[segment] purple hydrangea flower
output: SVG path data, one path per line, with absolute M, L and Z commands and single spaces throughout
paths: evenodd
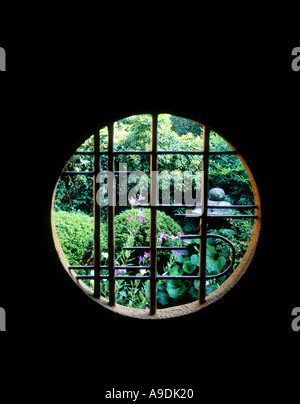
M 132 220 L 132 217 L 130 213 L 126 218 L 130 221 Z

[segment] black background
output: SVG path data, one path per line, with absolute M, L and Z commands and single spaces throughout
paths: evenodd
M 1 79 L 1 128 L 2 150 L 1 201 L 3 244 L 1 265 L 0 305 L 7 312 L 7 332 L 1 334 L 1 362 L 2 380 L 12 395 L 21 393 L 32 397 L 39 391 L 39 399 L 92 399 L 100 402 L 109 388 L 142 390 L 146 392 L 151 388 L 193 388 L 198 399 L 204 392 L 213 398 L 236 396 L 241 386 L 248 398 L 266 397 L 282 392 L 293 394 L 299 357 L 299 334 L 291 331 L 292 308 L 299 306 L 298 201 L 298 151 L 300 74 L 291 70 L 291 52 L 298 39 L 277 29 L 262 31 L 255 37 L 253 27 L 241 35 L 236 32 L 228 38 L 221 32 L 214 38 L 203 37 L 197 29 L 190 34 L 166 30 L 163 36 L 148 39 L 140 44 L 136 30 L 125 40 L 121 32 L 116 41 L 100 35 L 95 45 L 74 36 L 53 42 L 50 32 L 46 42 L 37 40 L 39 30 L 30 32 L 30 37 L 0 43 L 7 51 L 7 71 Z M 166 112 L 196 120 L 221 132 L 244 156 L 257 181 L 262 203 L 262 230 L 255 258 L 246 273 L 235 287 L 219 301 L 193 315 L 169 320 L 149 321 L 126 318 L 107 311 L 92 301 L 71 281 L 59 262 L 52 240 L 50 221 L 51 198 L 55 184 L 66 161 L 95 128 L 133 113 Z

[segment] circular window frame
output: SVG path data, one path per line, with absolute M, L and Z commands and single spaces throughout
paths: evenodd
M 246 171 L 252 187 L 255 209 L 255 217 L 251 236 L 246 253 L 237 267 L 223 284 L 205 298 L 205 302 L 201 303 L 197 300 L 192 302 L 176 306 L 156 309 L 155 314 L 150 314 L 150 309 L 145 309 L 131 308 L 117 303 L 110 305 L 108 299 L 102 296 L 99 298 L 95 298 L 92 290 L 81 280 L 76 278 L 76 274 L 74 270 L 70 269 L 70 265 L 64 253 L 57 234 L 54 216 L 54 205 L 57 186 L 62 175 L 60 175 L 55 186 L 52 197 L 51 210 L 51 226 L 54 245 L 61 263 L 63 267 L 73 281 L 88 297 L 101 306 L 115 313 L 133 318 L 144 319 L 167 319 L 186 315 L 194 313 L 212 304 L 220 299 L 235 286 L 247 270 L 254 256 L 257 246 L 261 230 L 261 201 L 257 185 L 252 173 L 247 163 L 243 157 L 229 141 L 211 127 L 209 127 L 209 131 L 212 131 L 225 140 L 228 145 L 234 150 Z M 206 128 L 207 126 L 195 120 L 184 117 Z M 164 112 L 160 112 L 158 115 Z

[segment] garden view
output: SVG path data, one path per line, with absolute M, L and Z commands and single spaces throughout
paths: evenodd
M 160 178 L 158 191 L 159 203 L 164 203 L 164 197 L 168 196 L 169 205 L 157 210 L 157 247 L 173 247 L 173 249 L 157 249 L 157 275 L 199 275 L 199 222 L 201 207 L 200 202 L 193 206 L 178 206 L 178 195 L 182 195 L 189 188 L 192 198 L 197 198 L 201 189 L 201 180 L 202 154 L 192 154 L 203 149 L 203 127 L 194 121 L 167 114 L 159 114 L 158 119 L 158 150 L 167 151 L 158 155 L 158 167 Z M 115 270 L 116 275 L 123 275 L 122 279 L 116 279 L 116 302 L 124 306 L 145 309 L 149 308 L 149 281 L 142 277 L 149 275 L 150 245 L 150 211 L 149 206 L 150 184 L 150 153 L 140 154 L 119 153 L 114 156 L 114 168 L 116 173 L 115 241 L 115 266 L 128 268 Z M 250 208 L 242 211 L 230 207 L 234 205 L 254 205 L 254 200 L 250 180 L 242 163 L 237 154 L 210 154 L 209 161 L 209 204 L 216 205 L 223 204 L 227 209 L 209 209 L 208 234 L 222 236 L 218 238 L 208 236 L 207 243 L 206 268 L 207 276 L 220 274 L 232 263 L 232 245 L 235 251 L 235 262 L 233 268 L 223 276 L 206 280 L 206 294 L 208 295 L 221 286 L 240 263 L 247 249 L 251 236 L 253 225 L 253 218 L 237 218 L 242 214 L 254 215 L 254 209 Z M 65 171 L 78 172 L 61 176 L 57 185 L 54 206 L 55 225 L 59 241 L 70 266 L 87 266 L 83 268 L 74 270 L 77 275 L 93 275 L 93 270 L 88 267 L 93 264 L 93 176 L 81 172 L 93 171 L 93 156 L 89 154 L 74 154 L 67 163 Z M 114 123 L 114 151 L 151 151 L 151 114 L 142 114 L 122 119 Z M 158 308 L 162 308 L 184 304 L 198 299 L 199 281 L 186 279 L 165 279 L 157 281 L 157 298 Z M 101 196 L 98 201 L 101 205 L 100 225 L 101 243 L 101 266 L 107 266 L 108 262 L 107 205 L 107 185 L 104 179 L 100 184 Z M 229 144 L 218 134 L 210 132 L 210 151 L 228 152 L 232 150 Z M 107 126 L 99 131 L 101 151 L 108 150 L 108 130 Z M 84 152 L 93 150 L 94 134 L 82 144 L 78 150 Z M 101 297 L 108 298 L 109 288 L 107 279 L 101 279 Z M 100 156 L 99 172 L 105 172 L 108 166 L 106 154 Z M 92 291 L 94 287 L 94 279 L 82 280 Z M 119 177 L 126 167 L 126 183 L 119 181 Z M 139 279 L 126 279 L 126 275 L 139 275 Z M 101 275 L 108 275 L 108 269 L 101 269 Z M 226 218 L 221 215 L 236 215 L 236 218 Z M 126 204 L 119 202 L 126 194 Z M 191 153 L 170 153 L 177 150 Z M 188 172 L 184 178 L 183 172 Z

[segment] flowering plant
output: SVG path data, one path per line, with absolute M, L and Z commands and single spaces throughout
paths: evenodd
M 143 249 L 127 249 L 136 245 L 135 240 L 139 226 L 143 223 L 148 221 L 146 212 L 142 206 L 138 206 L 143 197 L 139 195 L 138 199 L 131 197 L 129 202 L 132 207 L 126 214 L 127 228 L 127 238 L 124 247 L 128 247 L 120 253 L 117 259 L 117 265 L 127 266 L 126 272 L 123 270 L 124 279 L 117 280 L 117 302 L 124 305 L 131 307 L 147 308 L 149 304 L 149 281 L 139 279 L 127 281 L 125 276 L 133 273 L 140 276 L 149 275 L 150 253 L 147 248 Z M 183 265 L 184 270 L 178 271 L 179 267 L 177 261 L 183 258 L 186 253 L 185 249 L 189 243 L 187 239 L 183 238 L 184 234 L 181 230 L 174 234 L 169 234 L 164 230 L 158 231 L 157 238 L 157 247 L 169 245 L 174 246 L 174 250 L 170 250 L 167 252 L 158 252 L 157 258 L 158 264 L 158 273 L 164 275 L 181 275 L 184 271 L 188 271 L 188 265 Z M 163 305 L 170 303 L 171 300 L 179 297 L 186 289 L 180 280 L 170 280 L 166 281 L 157 281 L 157 298 L 159 303 Z M 129 269 L 130 265 L 139 266 L 139 271 Z M 178 283 L 182 284 L 178 289 Z M 143 246 L 146 244 L 144 239 Z M 179 249 L 182 245 L 183 249 Z M 168 297 L 166 300 L 166 293 Z

